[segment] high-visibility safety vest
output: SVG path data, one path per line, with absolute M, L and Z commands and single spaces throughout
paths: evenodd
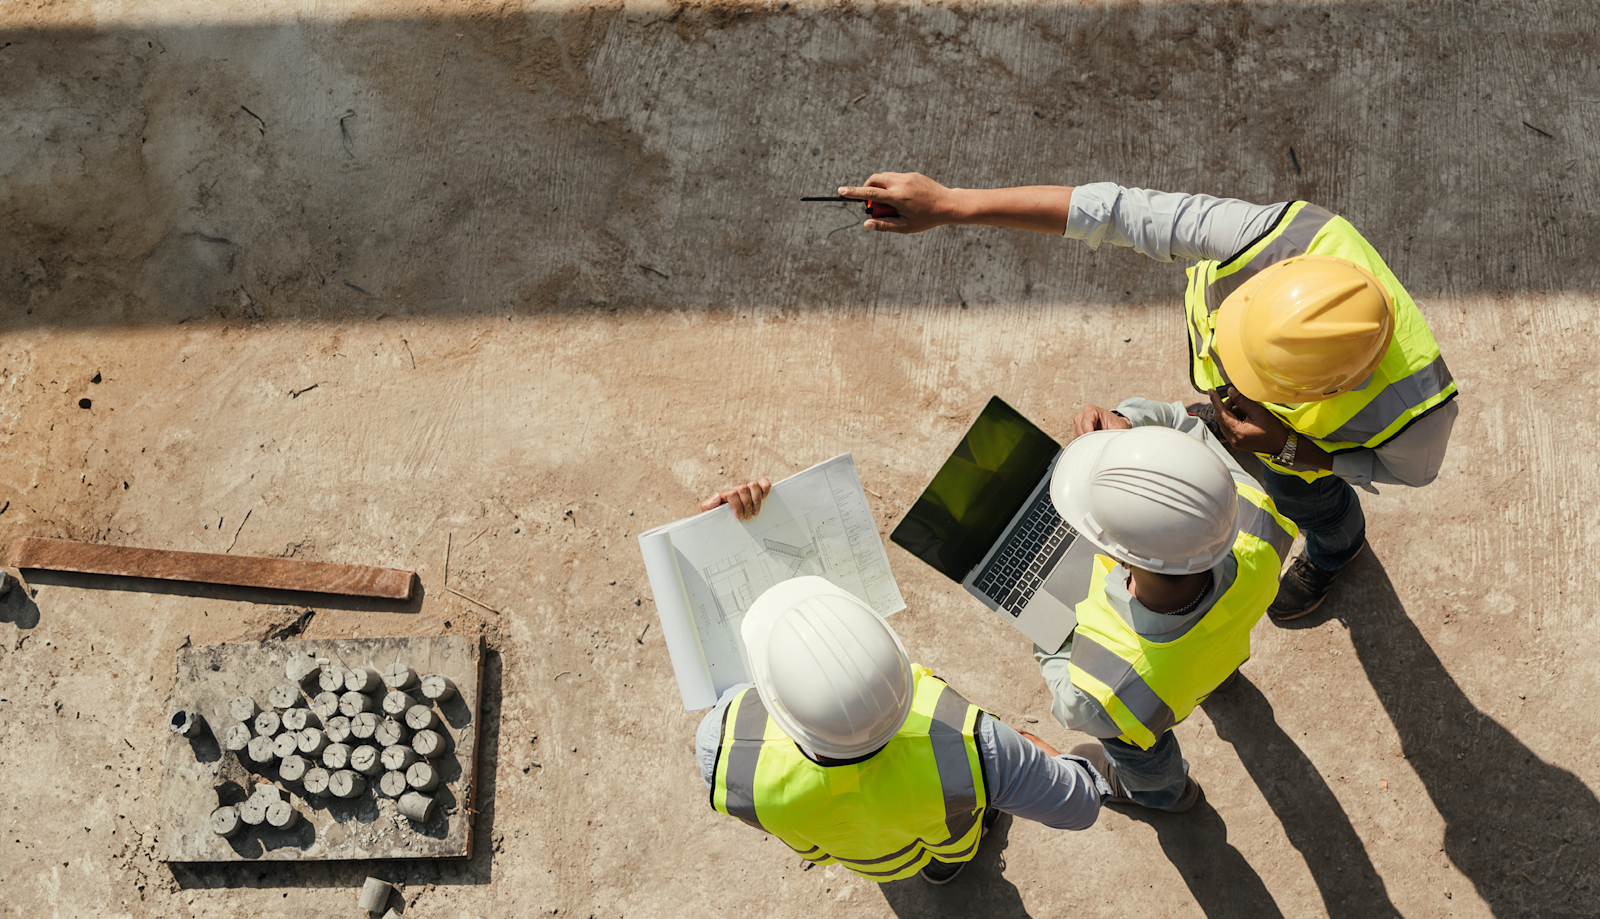
M 882 748 L 861 760 L 825 766 L 809 760 L 771 718 L 757 693 L 750 688 L 734 698 L 725 711 L 711 794 L 712 808 L 780 838 L 805 860 L 822 865 L 838 863 L 873 881 L 884 882 L 910 877 L 935 858 L 944 862 L 963 862 L 975 856 L 982 831 L 980 818 L 987 803 L 987 793 L 974 732 L 980 710 L 923 668 L 913 665 L 916 681 L 912 710 L 901 730 Z
M 1119 739 L 1149 750 L 1166 731 L 1181 721 L 1250 656 L 1249 633 L 1276 595 L 1280 568 L 1298 531 L 1294 523 L 1278 514 L 1270 498 L 1235 475 L 1240 530 L 1231 552 L 1238 565 L 1215 602 L 1188 632 L 1170 642 L 1157 642 L 1139 635 L 1113 610 L 1106 596 L 1106 578 L 1115 563 L 1104 555 L 1096 556 L 1090 595 L 1076 606 L 1078 620 L 1072 643 L 1069 671 L 1073 685 L 1094 697 L 1123 732 Z M 1213 568 L 1214 577 L 1224 578 L 1227 564 Z
M 1298 201 L 1287 206 L 1273 227 L 1248 247 L 1224 261 L 1206 260 L 1189 269 L 1185 302 L 1191 357 L 1191 381 L 1198 391 L 1226 386 L 1222 366 L 1213 349 L 1216 313 L 1227 296 L 1265 268 L 1303 253 L 1332 256 L 1348 260 L 1372 274 L 1389 295 L 1396 317 L 1392 342 L 1366 386 L 1320 401 L 1295 404 L 1264 404 L 1291 429 L 1309 438 L 1330 455 L 1361 449 L 1376 449 L 1400 434 L 1412 423 L 1457 395 L 1457 388 L 1426 321 L 1408 293 L 1374 249 L 1346 220 L 1308 202 Z M 1324 470 L 1298 470 L 1279 465 L 1260 455 L 1275 469 L 1311 481 L 1334 473 Z

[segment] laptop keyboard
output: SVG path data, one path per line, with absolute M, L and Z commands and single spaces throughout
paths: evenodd
M 1076 533 L 1058 514 L 1047 491 L 1041 493 L 973 584 L 992 599 L 1016 618 L 1038 589 Z

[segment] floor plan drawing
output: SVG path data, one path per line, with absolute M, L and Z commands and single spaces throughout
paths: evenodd
M 723 689 L 747 679 L 740 628 L 743 616 L 764 591 L 794 577 L 820 576 L 857 596 L 883 616 L 905 608 L 851 456 L 846 453 L 775 484 L 756 518 L 740 522 L 726 506 L 641 534 L 640 543 L 686 707 L 709 705 Z

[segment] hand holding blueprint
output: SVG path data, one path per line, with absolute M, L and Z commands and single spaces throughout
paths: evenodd
M 743 616 L 757 597 L 778 582 L 804 575 L 818 575 L 859 597 L 884 617 L 905 608 L 850 454 L 843 454 L 775 484 L 756 518 L 741 523 L 728 505 L 647 531 L 638 537 L 661 625 L 686 711 L 710 707 L 726 688 L 748 680 L 740 629 Z

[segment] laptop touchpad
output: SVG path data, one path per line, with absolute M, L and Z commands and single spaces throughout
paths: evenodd
M 1096 549 L 1088 540 L 1080 538 L 1055 567 L 1042 586 L 1042 590 L 1075 611 L 1076 605 L 1088 596 Z

